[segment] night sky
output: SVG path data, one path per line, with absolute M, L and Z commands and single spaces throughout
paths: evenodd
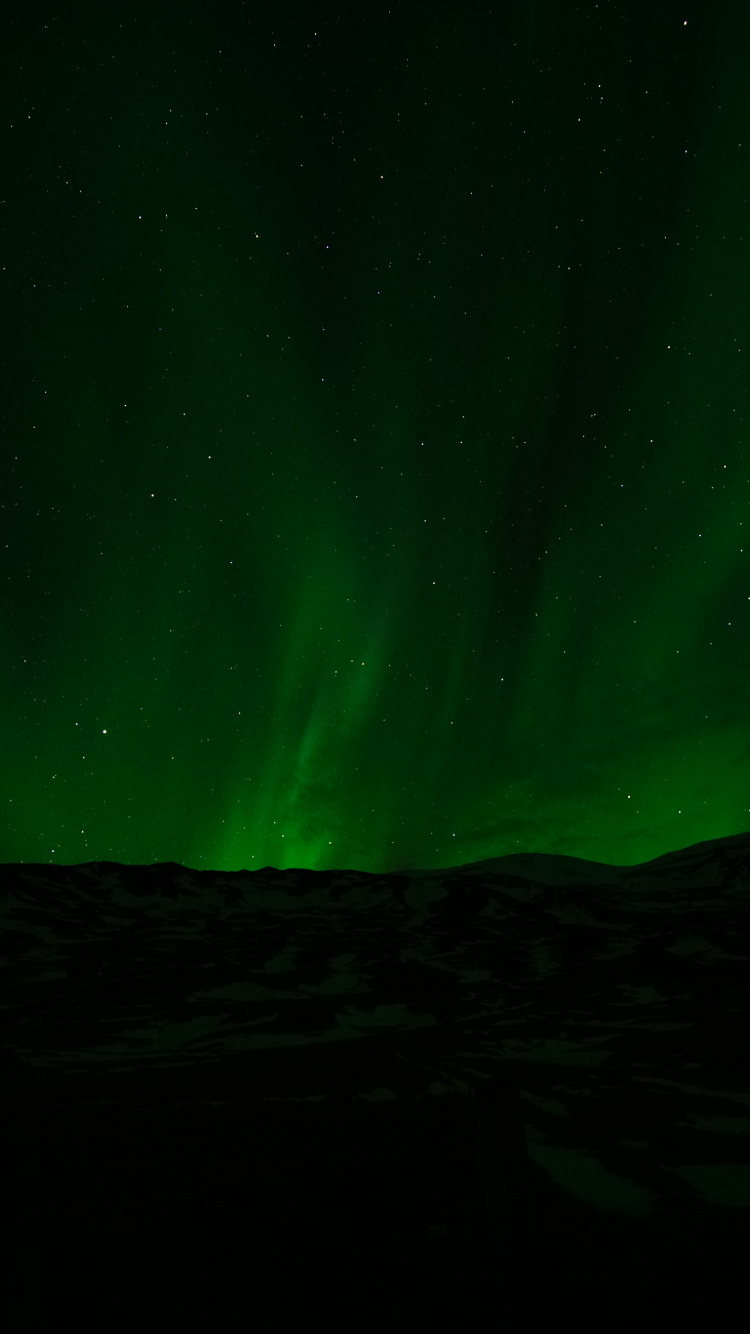
M 433 869 L 516 852 L 551 852 L 624 865 L 750 828 L 750 404 L 750 99 L 747 80 L 750 9 L 742 3 L 622 3 L 302 4 L 193 0 L 177 4 L 30 4 L 5 21 L 2 46 L 2 445 L 0 449 L 0 861 L 178 863 L 197 868 Z

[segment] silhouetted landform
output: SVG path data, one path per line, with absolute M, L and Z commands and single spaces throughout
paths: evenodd
M 18 1263 L 6 1295 L 13 1320 L 75 1316 L 79 1328 L 96 1327 L 106 1299 L 107 1328 L 144 1327 L 144 1303 L 161 1327 L 181 1310 L 215 1327 L 244 1299 L 260 1318 L 260 1292 L 291 1320 L 314 1311 L 343 1328 L 379 1328 L 395 1309 L 429 1320 L 482 1320 L 501 1303 L 512 1332 L 570 1312 L 583 1328 L 656 1329 L 683 1311 L 708 1329 L 729 1316 L 750 1235 L 750 985 L 750 835 L 698 843 L 639 866 L 617 867 L 562 856 L 519 854 L 440 871 L 198 871 L 167 863 L 0 866 L 0 948 L 4 1037 L 0 1063 L 0 1096 Z

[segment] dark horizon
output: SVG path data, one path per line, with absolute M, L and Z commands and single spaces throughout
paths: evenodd
M 579 862 L 592 867 L 626 871 L 650 866 L 654 863 L 686 858 L 692 852 L 699 859 L 710 846 L 733 845 L 745 840 L 750 854 L 750 833 L 742 831 L 736 834 L 691 843 L 682 848 L 668 850 L 642 862 L 632 863 L 608 863 L 561 853 L 520 852 L 443 867 L 400 867 L 380 872 L 373 872 L 354 867 L 331 867 L 321 868 L 287 867 L 281 868 L 270 865 L 259 867 L 244 866 L 228 871 L 218 868 L 191 866 L 169 860 L 138 863 L 126 863 L 104 858 L 75 863 L 49 862 L 32 862 L 0 863 L 0 874 L 17 866 L 37 866 L 61 868 L 111 866 L 130 870 L 178 867 L 182 870 L 200 872 L 207 875 L 248 874 L 261 874 L 268 872 L 291 875 L 302 872 L 318 871 L 323 874 L 380 875 L 411 875 L 428 876 L 445 872 L 483 867 L 494 869 L 496 864 L 512 859 L 548 859 L 563 862 Z

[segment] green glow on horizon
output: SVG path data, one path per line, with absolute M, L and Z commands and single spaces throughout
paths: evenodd
M 612 42 L 611 25 L 582 50 L 581 18 L 543 6 L 545 24 L 514 16 L 522 56 L 505 47 L 495 18 L 492 41 L 443 33 L 454 77 L 446 85 L 433 34 L 409 37 L 422 73 L 411 75 L 379 18 L 372 60 L 345 86 L 346 44 L 323 73 L 298 50 L 227 51 L 220 82 L 193 29 L 162 31 L 141 47 L 105 17 L 79 74 L 44 48 L 26 89 L 38 112 L 17 126 L 7 292 L 9 367 L 3 476 L 1 862 L 177 862 L 221 871 L 270 866 L 376 871 L 451 866 L 514 852 L 548 852 L 625 865 L 750 828 L 749 741 L 750 545 L 748 241 L 741 202 L 748 196 L 750 148 L 739 131 L 746 95 L 742 43 L 722 33 L 657 33 L 655 55 L 636 45 L 608 66 L 601 98 L 583 85 Z M 679 37 L 690 54 L 666 61 Z

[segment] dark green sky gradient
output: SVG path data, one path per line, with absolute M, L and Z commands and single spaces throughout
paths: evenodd
M 750 829 L 750 425 L 750 147 L 747 6 L 715 3 L 415 6 L 211 4 L 34 7 L 6 27 L 3 77 L 3 428 L 0 481 L 1 861 L 175 863 L 196 867 L 429 868 L 532 850 L 629 865 L 693 843 Z

